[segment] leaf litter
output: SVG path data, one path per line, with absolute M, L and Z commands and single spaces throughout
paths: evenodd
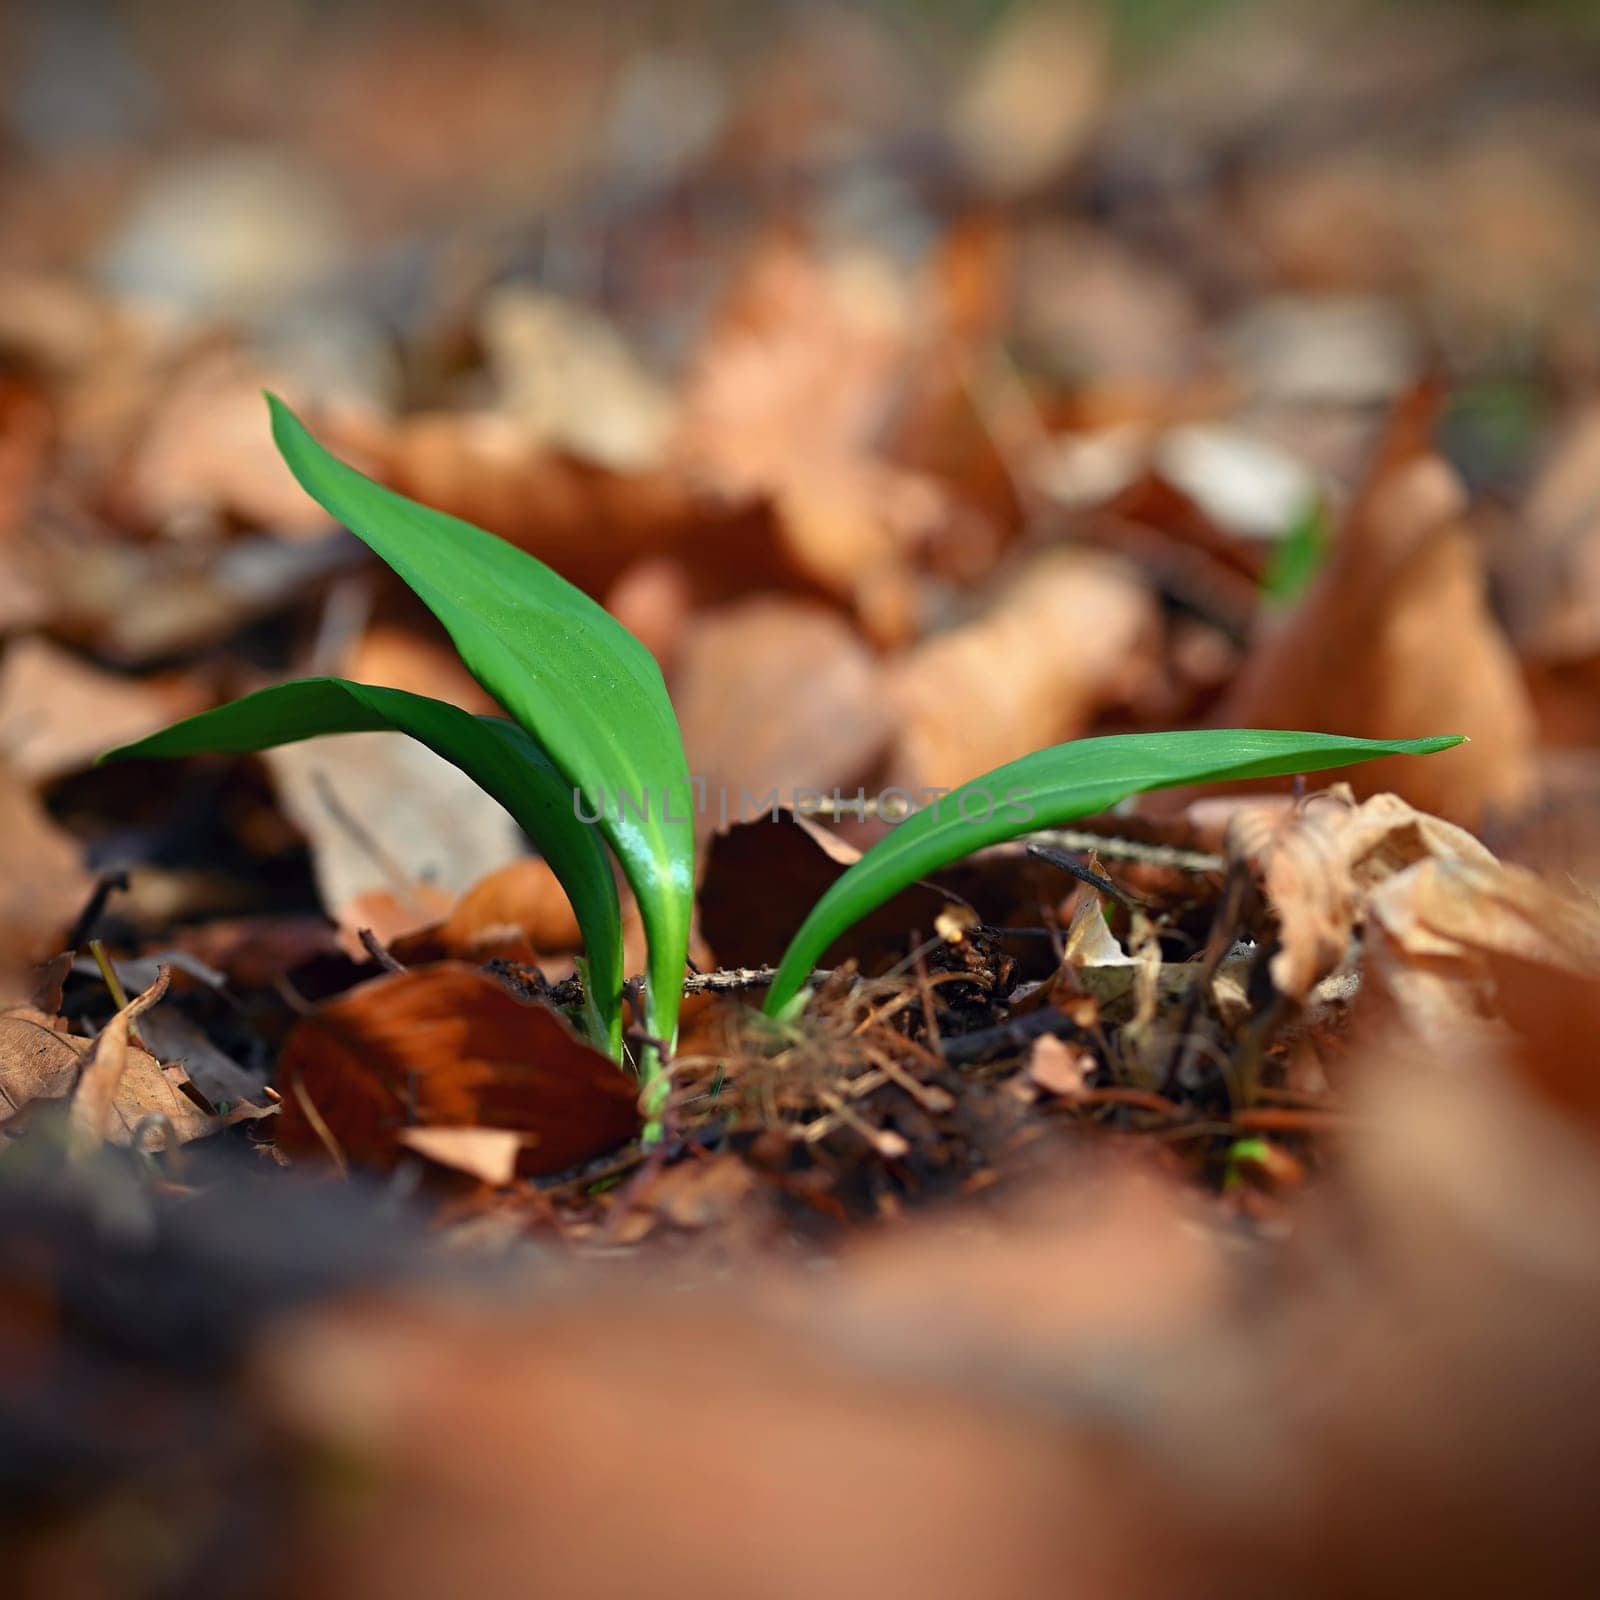
M 339 25 L 297 16 L 194 49 L 150 6 L 130 87 L 99 97 L 127 136 L 100 153 L 44 111 L 60 62 L 24 28 L 0 168 L 0 1424 L 6 1559 L 23 1595 L 528 1593 L 851 1594 L 1589 1592 L 1600 1579 L 1592 1522 L 1600 1157 L 1596 523 L 1593 115 L 1580 90 L 1594 42 L 1541 7 L 1478 16 L 1220 7 L 1175 33 L 1129 6 L 930 20 L 915 50 L 884 7 L 753 20 L 740 40 L 352 6 Z M 289 393 L 333 447 L 386 485 L 500 533 L 604 603 L 663 666 L 698 778 L 696 911 L 663 1140 L 645 1143 L 635 1084 L 580 1038 L 582 933 L 560 882 L 507 818 L 375 734 L 270 754 L 90 770 L 99 751 L 262 686 L 328 671 L 493 715 L 437 626 L 298 490 L 270 447 L 258 390 Z M 1468 745 L 1313 779 L 1154 794 L 913 882 L 818 954 L 803 1015 L 758 1010 L 794 929 L 913 798 L 1059 739 L 1182 726 L 1313 728 L 1384 739 L 1460 729 Z M 140 93 L 196 122 L 225 90 L 256 145 L 178 153 L 137 133 Z M 645 971 L 642 916 L 621 886 L 627 977 Z M 625 1049 L 648 1049 L 640 987 L 628 984 Z M 299 72 L 295 114 L 261 90 Z

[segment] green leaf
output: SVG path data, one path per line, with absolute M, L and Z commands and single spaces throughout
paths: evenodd
M 471 673 L 541 746 L 614 850 L 638 902 L 649 947 L 645 1020 L 650 1033 L 670 1046 L 675 1038 L 693 898 L 693 833 L 690 780 L 678 725 L 657 664 L 642 644 L 591 599 L 534 558 L 491 534 L 385 489 L 328 453 L 281 402 L 269 396 L 277 447 L 305 490 L 389 564 L 443 624 Z
M 1281 609 L 1289 607 L 1300 598 L 1325 563 L 1331 547 L 1333 537 L 1326 510 L 1320 501 L 1313 501 L 1296 518 L 1275 548 L 1262 579 L 1262 591 L 1269 604 Z
M 1085 739 L 1038 751 L 969 782 L 913 814 L 854 863 L 816 903 L 789 944 L 766 998 L 765 1011 L 777 1016 L 795 996 L 825 950 L 857 920 L 912 883 L 986 846 L 1106 810 L 1132 794 L 1189 783 L 1309 772 L 1350 765 L 1388 755 L 1432 753 L 1462 742 L 1461 735 L 1386 742 L 1281 730 L 1196 730 Z
M 575 816 L 570 786 L 533 739 L 519 727 L 499 717 L 476 716 L 450 704 L 398 690 L 318 677 L 271 687 L 180 722 L 156 734 L 107 753 L 101 760 L 257 751 L 326 734 L 393 730 L 411 735 L 458 767 L 503 805 L 539 848 L 571 901 L 584 936 L 587 970 L 585 988 L 592 1034 L 619 1055 L 621 1039 L 622 934 L 617 888 L 600 834 Z

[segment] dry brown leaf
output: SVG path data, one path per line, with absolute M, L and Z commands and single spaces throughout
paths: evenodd
M 1591 1045 L 1600 1034 L 1600 969 L 1576 972 L 1554 964 L 1496 951 L 1487 958 L 1497 1015 L 1504 1020 L 1514 1037 L 1508 1056 L 1520 1079 L 1568 1119 L 1587 1130 L 1591 1138 L 1600 1139 L 1600 1072 L 1596 1072 Z
M 1087 1078 L 1097 1064 L 1091 1054 L 1080 1046 L 1072 1045 L 1054 1036 L 1046 1035 L 1035 1040 L 1029 1052 L 1026 1070 L 1027 1079 L 1033 1085 L 1051 1095 L 1071 1101 L 1082 1097 Z
M 377 922 L 368 924 L 394 957 L 407 966 L 456 959 L 480 963 L 496 958 L 537 965 L 553 980 L 572 967 L 561 953 L 574 953 L 582 947 L 581 932 L 568 898 L 548 864 L 541 858 L 524 856 L 490 873 L 430 920 L 418 920 L 416 898 L 391 904 L 393 934 L 385 935 Z
M 905 566 L 916 549 L 936 533 L 949 514 L 944 495 L 932 479 L 895 467 L 872 453 L 903 383 L 916 321 L 900 280 L 885 261 L 865 253 L 827 258 L 778 235 L 752 253 L 705 342 L 687 385 L 677 449 L 688 464 L 730 492 L 770 497 L 777 505 L 785 545 L 802 570 L 836 594 L 853 598 L 868 628 L 879 638 L 903 637 L 911 618 Z
M 514 1180 L 518 1160 L 525 1142 L 523 1134 L 511 1130 L 477 1127 L 409 1127 L 401 1130 L 396 1138 L 398 1143 L 438 1164 L 466 1174 L 494 1187 L 505 1187 Z
M 426 938 L 452 909 L 456 899 L 451 892 L 426 883 L 409 883 L 398 889 L 378 888 L 361 891 L 339 908 L 337 916 L 339 947 L 354 960 L 366 960 L 369 953 L 361 935 L 368 934 L 383 947 L 394 947 L 394 954 L 403 961 L 417 958 L 401 950 L 409 941 Z
M 1499 863 L 1448 859 L 1427 859 L 1379 884 L 1369 896 L 1370 947 L 1362 1005 L 1397 1011 L 1405 1026 L 1440 1052 L 1469 1032 L 1487 1007 L 1494 964 L 1526 965 L 1571 978 L 1593 980 L 1600 971 L 1600 908 L 1591 901 L 1560 892 L 1527 870 Z
M 42 638 L 28 637 L 11 642 L 0 665 L 0 750 L 15 772 L 40 782 L 83 769 L 108 748 L 138 739 L 209 705 L 210 697 L 199 683 L 189 678 L 136 679 L 109 674 Z
M 186 953 L 225 975 L 236 990 L 272 989 L 282 977 L 301 966 L 340 956 L 339 936 L 324 917 L 312 915 L 267 915 L 252 917 L 226 918 L 173 929 L 163 942 L 165 948 Z
M 688 570 L 698 599 L 716 599 L 754 587 L 804 587 L 804 577 L 779 546 L 770 509 L 750 492 L 727 493 L 674 467 L 624 473 L 540 447 L 521 422 L 495 414 L 420 414 L 383 427 L 341 419 L 323 428 L 330 445 L 365 462 L 378 477 L 403 494 L 487 529 L 535 555 L 590 594 L 603 594 L 633 562 L 649 557 L 680 552 L 693 558 Z
M 486 354 L 499 392 L 499 409 L 525 425 L 532 441 L 623 471 L 661 465 L 674 419 L 673 398 L 665 386 L 646 371 L 611 324 L 590 309 L 523 284 L 500 288 L 489 296 L 480 317 Z
M 0 761 L 0 1003 L 31 992 L 33 967 L 60 947 L 69 928 L 91 893 L 94 881 L 83 865 L 79 845 L 53 823 L 27 786 L 20 782 L 6 763 Z
M 1465 519 L 1465 497 L 1453 473 L 1427 445 L 1435 402 L 1425 393 L 1413 397 L 1398 414 L 1366 489 L 1346 521 L 1330 559 L 1299 606 L 1263 632 L 1216 721 L 1221 725 L 1321 729 L 1377 739 L 1464 732 L 1473 742 L 1435 756 L 1399 759 L 1351 770 L 1350 780 L 1358 795 L 1391 786 L 1420 808 L 1471 825 L 1492 809 L 1511 810 L 1528 797 L 1533 780 L 1533 712 L 1512 650 L 1487 609 L 1481 558 Z
M 358 546 L 339 532 L 319 540 L 289 542 L 264 535 L 241 535 L 220 545 L 208 540 L 129 541 L 96 536 L 85 528 L 68 525 L 8 554 L 8 561 L 30 592 L 0 600 L 0 625 L 15 626 L 30 614 L 49 625 L 52 635 L 115 665 L 132 668 L 173 659 L 220 643 L 245 625 L 305 595 L 319 581 L 359 561 Z
M 1496 580 L 1512 632 L 1523 653 L 1542 663 L 1590 659 L 1600 652 L 1600 404 L 1591 403 L 1576 412 L 1553 441 L 1522 506 L 1514 536 L 1501 540 Z
M 817 899 L 860 854 L 843 841 L 782 811 L 761 820 L 736 825 L 711 837 L 705 851 L 699 899 L 701 933 L 722 966 L 758 967 L 771 964 Z M 905 890 L 861 919 L 823 956 L 824 964 L 854 956 L 869 969 L 904 958 L 908 939 L 918 930 L 927 937 L 949 898 L 939 890 L 920 883 Z
M 583 942 L 577 920 L 567 896 L 547 862 L 536 857 L 521 857 L 481 879 L 461 897 L 437 930 L 437 938 L 448 951 L 465 956 L 498 930 L 515 929 L 539 953 L 574 950 Z
M 1011 10 L 990 38 L 955 105 L 950 127 L 961 155 L 986 190 L 1010 194 L 1030 191 L 1060 176 L 1090 134 L 1100 112 L 1109 79 L 1110 39 L 1105 17 L 1094 9 L 1035 1 Z
M 909 787 L 951 787 L 1031 751 L 1082 734 L 1105 707 L 1135 692 L 1152 667 L 1158 625 L 1155 601 L 1146 587 L 1120 562 L 1094 555 L 1072 553 L 1036 558 L 986 612 L 969 624 L 921 643 L 891 667 L 889 695 L 902 724 L 893 769 L 896 782 Z
M 55 433 L 55 420 L 49 401 L 40 386 L 23 378 L 0 374 L 0 544 L 6 543 L 21 529 L 48 460 Z
M 1092 502 L 1074 521 L 1085 539 L 1135 565 L 1154 584 L 1235 633 L 1246 633 L 1259 607 L 1263 545 L 1221 525 L 1189 494 L 1153 471 L 1136 470 L 1109 494 L 1095 485 L 1095 477 L 1105 469 L 1095 463 L 1110 443 L 1122 439 L 1127 430 L 1115 430 L 1101 446 L 1092 438 L 1078 447 L 1088 458 L 1079 466 L 1089 479 L 1080 492 Z M 1065 485 L 1047 485 L 1058 500 L 1063 498 Z
M 81 1150 L 102 1138 L 127 1146 L 145 1119 L 153 1119 L 142 1138 L 147 1148 L 164 1148 L 170 1131 L 179 1143 L 205 1136 L 219 1126 L 182 1090 L 188 1079 L 180 1067 L 164 1068 L 145 1050 L 127 1043 L 126 1026 L 108 1025 L 108 1045 L 64 1033 L 53 1020 L 26 1008 L 0 1015 L 0 1126 L 11 1122 L 35 1102 L 73 1097 L 83 1085 L 88 1095 L 80 1110 L 75 1098 L 71 1115 L 74 1145 Z
M 928 1222 L 901 1237 L 864 1236 L 841 1261 L 839 1293 L 856 1317 L 871 1317 L 879 1337 L 893 1341 L 908 1360 L 957 1362 L 994 1340 L 1020 1357 L 1071 1362 L 1071 1351 L 1105 1350 L 1109 1339 L 1123 1355 L 1205 1325 L 1218 1308 L 1226 1283 L 1226 1263 L 1205 1231 L 1195 1226 L 1190 1197 L 1161 1176 L 1132 1167 L 1101 1172 L 1091 1183 L 1046 1183 L 1025 1194 L 996 1218 L 960 1217 Z
M 134 448 L 116 495 L 119 513 L 134 525 L 192 537 L 225 532 L 228 518 L 287 537 L 315 537 L 329 530 L 330 518 L 299 486 L 273 445 L 262 389 L 281 387 L 237 352 L 224 350 L 202 353 L 163 391 Z
M 9 1121 L 34 1100 L 62 1098 L 76 1080 L 87 1042 L 64 1034 L 53 1020 L 29 1008 L 0 1015 L 0 1122 Z
M 1379 794 L 1358 806 L 1346 784 L 1297 806 L 1241 803 L 1232 811 L 1224 843 L 1229 860 L 1247 864 L 1260 878 L 1268 901 L 1278 915 L 1280 948 L 1271 959 L 1271 973 L 1278 991 L 1304 1003 L 1316 985 L 1345 961 L 1353 933 L 1365 922 L 1375 890 L 1392 876 L 1427 860 L 1459 861 L 1494 867 L 1494 856 L 1466 830 L 1418 811 L 1394 795 Z
M 392 733 L 355 733 L 330 736 L 265 752 L 283 809 L 308 838 L 321 901 L 352 935 L 361 926 L 380 926 L 387 938 L 427 925 L 449 911 L 456 895 L 523 852 L 522 834 L 504 810 L 452 764 L 417 742 Z
M 635 1088 L 616 1064 L 578 1039 L 556 1012 L 516 1001 L 494 978 L 465 965 L 443 964 L 373 979 L 322 1005 L 294 1026 L 280 1057 L 280 1147 L 298 1153 L 335 1152 L 358 1165 L 393 1166 L 404 1129 L 487 1128 L 517 1134 L 523 1142 L 519 1171 L 551 1174 L 622 1144 L 639 1127 Z
M 702 1160 L 684 1161 L 664 1170 L 641 1197 L 655 1215 L 676 1227 L 691 1231 L 725 1223 L 742 1207 L 749 1203 L 758 1186 L 757 1175 L 740 1156 L 725 1153 Z
M 916 1594 L 931 1600 L 984 1600 L 1042 1592 L 1097 1559 L 1084 1544 L 1105 1539 L 1105 1521 L 1068 1530 L 1060 1510 L 1098 1492 L 1089 1465 L 1064 1460 L 1047 1428 L 910 1372 L 890 1333 L 851 1319 L 847 1336 L 866 1359 L 840 1361 L 823 1327 L 775 1326 L 712 1285 L 696 1294 L 555 1305 L 543 1314 L 501 1313 L 498 1319 L 427 1306 L 348 1308 L 303 1318 L 260 1349 L 253 1388 L 259 1403 L 314 1459 L 347 1462 L 377 1486 L 354 1517 L 319 1499 L 287 1534 L 308 1600 L 362 1600 L 454 1590 L 496 1600 L 532 1593 L 619 1596 L 647 1588 L 676 1600 L 801 1600 L 815 1589 L 818 1556 L 843 1573 L 848 1595 Z M 682 1409 L 709 1352 L 716 1352 L 716 1382 L 686 1429 Z M 728 1517 L 716 1540 L 691 1533 L 710 1494 Z M 1077 1589 L 1096 1600 L 1119 1592 L 1107 1585 Z
M 364 629 L 339 668 L 342 675 L 361 683 L 393 688 L 446 701 L 474 714 L 504 715 L 500 707 L 466 670 L 456 652 L 438 632 L 380 619 Z
M 706 783 L 706 801 L 696 818 L 702 831 L 756 815 L 763 797 L 775 790 L 777 803 L 793 805 L 798 788 L 831 796 L 836 787 L 853 796 L 857 783 L 870 775 L 890 735 L 890 711 L 884 702 L 876 663 L 845 618 L 816 604 L 773 597 L 759 597 L 697 619 L 688 630 L 672 685 L 691 771 Z
M 106 1139 L 114 1112 L 121 1112 L 125 1126 L 133 1096 L 123 1088 L 135 1061 L 131 1035 L 133 1020 L 160 1000 L 168 988 L 169 970 L 162 966 L 150 987 L 121 1007 L 94 1040 L 83 1057 L 69 1111 L 69 1149 L 73 1158 L 80 1161 L 92 1155 Z M 136 1090 L 137 1080 L 128 1087 Z
M 1063 939 L 1062 956 L 1064 965 L 1079 967 L 1127 966 L 1135 964 L 1135 958 L 1129 956 L 1105 921 L 1105 901 L 1097 891 L 1087 890 L 1080 897 L 1071 917 Z

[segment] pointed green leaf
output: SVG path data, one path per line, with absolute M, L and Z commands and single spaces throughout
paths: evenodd
M 913 814 L 869 850 L 834 883 L 812 909 L 789 944 L 767 996 L 765 1010 L 775 1016 L 794 997 L 825 950 L 856 921 L 908 885 L 986 846 L 1106 810 L 1132 794 L 1190 783 L 1309 772 L 1350 765 L 1388 755 L 1432 753 L 1462 742 L 1461 735 L 1389 742 L 1280 730 L 1194 730 L 1086 739 L 1038 751 L 969 782 Z
M 571 900 L 584 936 L 588 976 L 585 988 L 594 1033 L 617 1053 L 620 1049 L 621 919 L 615 880 L 599 833 L 575 816 L 570 787 L 538 745 L 520 728 L 502 718 L 474 715 L 452 705 L 406 692 L 330 678 L 316 678 L 271 687 L 180 722 L 152 736 L 109 752 L 102 760 L 258 751 L 324 734 L 393 730 L 409 734 L 454 764 L 503 805 L 539 848 Z
M 658 667 L 645 647 L 595 602 L 530 555 L 477 527 L 422 506 L 380 486 L 328 453 L 281 402 L 269 396 L 277 446 L 304 489 L 393 568 L 444 625 L 468 669 L 544 750 L 609 841 L 637 898 L 649 946 L 647 1026 L 669 1044 L 675 1036 L 693 896 L 693 835 L 690 780 L 678 725 Z

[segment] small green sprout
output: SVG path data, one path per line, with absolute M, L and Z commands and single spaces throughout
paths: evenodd
M 646 648 L 592 599 L 531 556 L 487 532 L 387 490 L 328 453 L 281 402 L 269 397 L 277 447 L 306 491 L 393 568 L 444 625 L 471 674 L 510 714 L 510 719 L 474 715 L 430 698 L 329 677 L 270 687 L 108 753 L 103 759 L 256 751 L 329 733 L 391 729 L 410 734 L 458 766 L 507 809 L 547 859 L 574 906 L 584 944 L 584 1022 L 592 1041 L 622 1061 L 623 939 L 610 847 L 639 905 L 648 947 L 639 1069 L 653 1136 L 667 1095 L 665 1063 L 675 1046 L 694 892 L 692 786 L 679 727 L 660 672 Z M 807 1005 L 809 976 L 826 949 L 855 922 L 909 884 L 984 847 L 1100 812 L 1137 793 L 1187 783 L 1312 772 L 1390 755 L 1431 753 L 1461 742 L 1459 736 L 1385 742 L 1289 731 L 1204 730 L 1087 739 L 1042 750 L 971 781 L 902 821 L 837 880 L 811 910 L 790 942 L 766 998 L 767 1014 L 792 1024 Z
M 614 852 L 639 904 L 650 954 L 643 1009 L 649 1044 L 639 1063 L 658 1105 L 665 1086 L 659 1057 L 675 1043 L 693 897 L 692 791 L 679 729 L 659 669 L 644 646 L 594 601 L 542 563 L 493 535 L 385 489 L 328 453 L 281 402 L 269 397 L 277 447 L 306 491 L 390 565 L 444 625 L 468 669 L 513 719 L 477 716 L 425 697 L 328 678 L 304 680 L 267 689 L 109 753 L 104 759 L 258 750 L 327 733 L 389 729 L 409 733 L 457 765 L 505 806 L 546 857 L 574 906 L 584 943 L 586 1023 L 594 1041 L 621 1060 L 622 932 L 617 892 L 605 846 Z

